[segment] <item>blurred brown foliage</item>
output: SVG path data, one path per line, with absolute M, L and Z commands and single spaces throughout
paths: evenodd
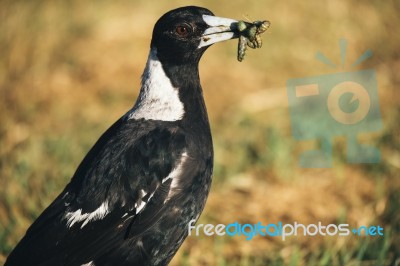
M 381 224 L 385 229 L 385 237 L 292 237 L 283 242 L 278 238 L 259 236 L 248 242 L 243 238 L 192 236 L 188 238 L 173 261 L 174 265 L 388 265 L 400 257 L 400 192 L 400 125 L 399 87 L 400 83 L 400 31 L 400 5 L 398 1 L 251 1 L 164 1 L 156 3 L 142 0 L 134 1 L 10 1 L 0 0 L 0 263 L 4 260 L 31 223 L 66 185 L 80 161 L 102 132 L 132 106 L 138 93 L 140 78 L 147 56 L 153 26 L 158 17 L 170 9 L 189 4 L 207 7 L 219 16 L 251 20 L 268 18 L 273 24 L 265 35 L 263 49 L 249 51 L 243 63 L 236 62 L 237 43 L 232 41 L 216 45 L 208 50 L 200 65 L 202 83 L 212 126 L 216 152 L 214 182 L 208 203 L 199 223 L 227 224 L 236 221 L 243 223 L 271 222 L 332 223 L 348 223 L 352 226 Z M 311 147 L 316 143 L 300 143 L 292 140 L 285 84 L 287 79 L 343 71 L 348 69 L 333 70 L 314 59 L 316 51 L 321 51 L 340 66 L 338 39 L 348 39 L 346 68 L 369 48 L 375 54 L 358 69 L 374 69 L 377 74 L 380 101 L 384 130 L 364 139 L 381 150 L 382 160 L 379 164 L 351 165 L 345 161 L 345 138 L 339 137 L 334 141 L 334 167 L 329 169 L 303 169 L 298 166 L 298 156 L 302 150 Z

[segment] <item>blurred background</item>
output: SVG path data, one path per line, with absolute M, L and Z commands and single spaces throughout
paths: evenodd
M 277 237 L 255 237 L 249 242 L 243 237 L 189 237 L 173 260 L 171 265 L 391 265 L 400 257 L 400 106 L 399 102 L 400 68 L 400 1 L 275 1 L 265 0 L 211 1 L 191 1 L 175 0 L 154 2 L 141 0 L 91 1 L 0 1 L 0 265 L 32 222 L 66 185 L 86 153 L 103 132 L 133 105 L 138 94 L 140 79 L 147 58 L 153 25 L 160 16 L 171 9 L 186 5 L 196 5 L 208 8 L 218 16 L 249 20 L 268 19 L 273 24 L 263 36 L 263 48 L 249 51 L 241 64 L 236 59 L 237 41 L 218 43 L 207 51 L 200 64 L 200 74 L 212 127 L 215 149 L 215 168 L 213 186 L 205 209 L 198 223 L 276 223 L 348 223 L 352 227 L 364 225 L 379 225 L 384 227 L 384 236 L 311 237 L 307 236 L 289 237 L 285 242 Z M 333 138 L 333 167 L 325 169 L 299 168 L 299 156 L 301 152 L 317 145 L 316 141 L 298 142 L 292 138 L 286 84 L 287 79 L 357 70 L 370 69 L 376 71 L 383 129 L 375 133 L 362 136 L 363 140 L 381 151 L 381 162 L 376 164 L 348 164 L 346 158 L 346 137 Z M 346 63 L 344 68 L 333 69 L 314 58 L 319 50 L 340 67 L 339 41 L 342 37 L 348 41 Z M 374 56 L 353 69 L 350 65 L 369 48 Z

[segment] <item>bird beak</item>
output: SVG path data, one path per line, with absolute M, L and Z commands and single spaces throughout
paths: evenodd
M 204 47 L 219 42 L 239 37 L 235 32 L 237 29 L 237 25 L 238 21 L 236 20 L 207 15 L 203 15 L 203 20 L 209 27 L 206 29 L 201 37 L 201 40 L 198 48 Z

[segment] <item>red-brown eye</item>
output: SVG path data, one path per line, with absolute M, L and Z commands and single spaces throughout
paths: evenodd
M 177 26 L 175 30 L 178 35 L 182 37 L 184 37 L 188 35 L 191 31 L 191 30 L 190 26 L 186 25 L 179 25 L 181 26 Z

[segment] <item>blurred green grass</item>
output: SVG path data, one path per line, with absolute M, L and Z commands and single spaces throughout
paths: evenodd
M 140 77 L 147 57 L 152 28 L 158 17 L 172 8 L 192 4 L 207 7 L 220 16 L 242 19 L 269 19 L 273 24 L 265 35 L 262 50 L 249 51 L 243 63 L 236 62 L 236 42 L 227 42 L 208 49 L 200 65 L 202 83 L 212 126 L 216 156 L 213 188 L 200 222 L 207 223 L 298 221 L 304 223 L 324 222 L 329 223 L 347 222 L 352 225 L 379 224 L 385 227 L 385 237 L 337 238 L 296 237 L 284 242 L 277 239 L 257 237 L 253 240 L 221 238 L 189 237 L 173 261 L 175 265 L 388 265 L 400 256 L 400 178 L 400 125 L 399 87 L 400 54 L 398 48 L 400 37 L 398 27 L 400 6 L 398 1 L 348 1 L 322 2 L 314 0 L 306 2 L 246 1 L 217 2 L 213 1 L 173 1 L 154 3 L 147 1 L 6 1 L 2 0 L 0 7 L 0 263 L 4 260 L 31 223 L 58 194 L 69 180 L 81 159 L 103 131 L 131 107 L 138 93 Z M 345 159 L 345 140 L 335 139 L 334 165 L 332 169 L 299 169 L 297 159 L 300 152 L 316 143 L 298 143 L 291 138 L 290 125 L 285 85 L 287 79 L 335 72 L 314 59 L 315 52 L 321 51 L 336 63 L 340 62 L 338 42 L 341 37 L 348 40 L 348 65 L 366 50 L 371 49 L 375 55 L 360 67 L 376 69 L 384 130 L 366 139 L 382 151 L 382 162 L 375 165 L 348 165 Z

